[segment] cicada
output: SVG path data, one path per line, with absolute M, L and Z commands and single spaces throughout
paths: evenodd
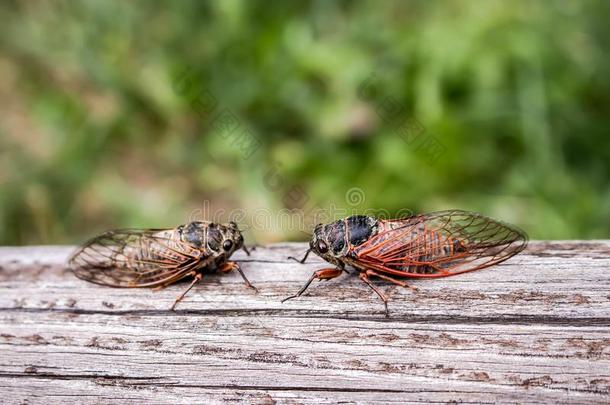
M 203 278 L 204 273 L 218 270 L 224 273 L 237 270 L 248 287 L 256 290 L 245 276 L 240 266 L 229 259 L 236 250 L 242 249 L 249 255 L 242 234 L 234 222 L 224 225 L 211 222 L 193 222 L 171 229 L 125 229 L 108 231 L 88 241 L 75 252 L 69 260 L 70 268 L 78 278 L 101 285 L 130 288 L 149 287 L 163 288 L 190 276 L 193 281 L 175 301 L 171 308 L 173 310 L 195 284 Z
M 368 216 L 351 216 L 326 225 L 320 224 L 315 227 L 309 248 L 301 260 L 289 257 L 303 264 L 311 251 L 336 267 L 317 270 L 297 293 L 283 301 L 301 296 L 314 280 L 327 280 L 340 276 L 349 266 L 359 271 L 359 278 L 379 296 L 385 305 L 385 312 L 388 317 L 388 297 L 370 279 L 377 278 L 406 288 L 416 289 L 405 282 L 404 278 L 436 278 L 450 276 L 481 269 L 503 262 L 520 252 L 526 247 L 528 238 L 524 232 L 513 226 L 477 213 L 458 210 L 448 210 L 391 220 L 383 220 Z

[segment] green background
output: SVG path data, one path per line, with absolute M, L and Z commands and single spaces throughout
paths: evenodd
M 346 2 L 324 1 L 279 2 L 259 1 L 98 1 L 3 1 L 0 6 L 0 244 L 75 243 L 105 229 L 121 227 L 166 227 L 236 209 L 245 210 L 240 222 L 252 242 L 305 239 L 310 220 L 286 225 L 273 219 L 288 208 L 305 210 L 302 216 L 311 216 L 312 209 L 385 210 L 386 215 L 454 208 L 478 211 L 519 225 L 534 239 L 610 238 L 610 23 L 610 1 L 452 1 Z

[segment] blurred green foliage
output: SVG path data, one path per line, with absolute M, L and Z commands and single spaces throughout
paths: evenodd
M 175 226 L 209 210 L 242 208 L 246 210 L 327 207 L 331 204 L 358 210 L 385 209 L 393 214 L 405 208 L 418 212 L 449 208 L 476 210 L 524 227 L 532 238 L 610 238 L 610 23 L 610 2 L 604 1 L 325 1 L 276 2 L 256 1 L 87 1 L 4 1 L 0 11 L 0 244 L 75 243 L 106 228 Z M 379 113 L 384 101 L 392 100 L 404 109 L 401 116 L 420 123 L 426 136 L 443 146 L 435 163 Z M 239 128 L 261 144 L 250 156 L 230 139 L 215 135 L 215 117 L 225 109 L 239 120 Z M 249 231 L 250 240 L 304 239 L 304 234 L 295 229 L 258 227 Z M 346 201 L 345 192 L 355 187 L 364 191 L 364 200 L 355 205 Z M 359 90 L 370 75 L 375 77 L 375 97 L 364 97 Z

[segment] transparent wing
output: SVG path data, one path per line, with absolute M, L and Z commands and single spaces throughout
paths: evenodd
M 209 257 L 204 250 L 195 248 L 179 239 L 174 229 L 160 230 L 150 229 L 146 230 L 126 229 L 106 232 L 88 241 L 75 252 L 69 260 L 70 267 L 77 277 L 90 282 L 116 287 L 149 287 L 170 284 L 184 277 L 194 268 L 201 264 Z
M 419 215 L 400 220 L 381 221 L 379 233 L 355 249 L 354 254 L 356 261 L 364 266 L 388 273 L 410 277 L 444 277 L 484 268 L 506 260 L 523 250 L 527 244 L 527 235 L 516 227 L 476 213 L 457 210 L 451 210 Z

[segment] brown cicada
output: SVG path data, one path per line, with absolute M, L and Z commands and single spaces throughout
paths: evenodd
M 201 280 L 205 272 L 219 270 L 224 273 L 234 270 L 238 271 L 248 287 L 255 289 L 249 282 L 238 264 L 228 260 L 235 251 L 241 248 L 249 255 L 244 243 L 242 234 L 234 222 L 224 225 L 208 222 L 192 222 L 172 229 L 128 229 L 108 231 L 88 241 L 75 252 L 69 260 L 69 266 L 78 278 L 94 283 L 114 287 L 136 288 L 141 287 L 154 287 L 161 289 L 187 277 L 193 277 L 191 284 L 175 301 L 171 308 L 173 310 L 177 304 L 197 282 Z
M 380 220 L 370 216 L 352 216 L 326 225 L 320 224 L 316 226 L 307 252 L 301 260 L 294 259 L 303 264 L 311 251 L 337 267 L 321 269 L 315 272 L 296 295 L 287 298 L 283 301 L 301 296 L 314 279 L 326 280 L 338 277 L 348 265 L 359 271 L 359 278 L 371 288 L 383 301 L 388 316 L 387 296 L 372 283 L 371 276 L 405 287 L 412 288 L 401 278 L 434 278 L 450 276 L 481 269 L 504 261 L 522 251 L 527 246 L 527 237 L 525 233 L 513 226 L 476 213 L 457 210 L 449 210 L 391 220 Z

